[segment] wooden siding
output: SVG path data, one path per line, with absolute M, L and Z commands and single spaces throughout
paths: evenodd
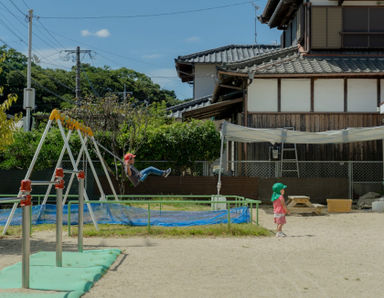
M 366 127 L 383 125 L 383 121 L 384 115 L 376 113 L 249 113 L 247 121 L 247 126 L 257 128 L 271 128 L 294 127 L 295 130 L 316 132 L 328 130 L 336 130 L 351 127 Z M 363 142 L 347 144 L 306 145 L 297 145 L 299 160 L 382 160 L 382 141 L 372 141 L 368 142 Z M 238 148 L 237 160 L 269 160 L 269 143 L 247 144 L 247 156 Z M 242 114 L 238 114 L 238 123 L 244 123 Z

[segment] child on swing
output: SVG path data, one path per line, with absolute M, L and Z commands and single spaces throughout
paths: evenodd
M 282 228 L 285 223 L 286 225 L 286 220 L 285 215 L 290 213 L 289 212 L 286 206 L 284 198 L 285 188 L 287 188 L 287 186 L 281 183 L 275 183 L 272 188 L 273 192 L 271 199 L 273 203 L 274 215 L 274 221 L 277 225 L 277 230 L 276 237 L 286 237 L 286 234 L 282 232 Z
M 154 167 L 149 167 L 140 171 L 138 170 L 134 167 L 135 159 L 136 155 L 135 155 L 131 153 L 127 153 L 126 155 L 125 153 L 124 159 L 125 171 L 129 179 L 133 184 L 135 187 L 141 182 L 142 182 L 151 174 L 162 176 L 165 178 L 167 178 L 171 172 L 171 167 L 166 170 L 160 170 Z

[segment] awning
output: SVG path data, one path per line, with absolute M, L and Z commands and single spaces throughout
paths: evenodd
M 334 130 L 319 132 L 314 132 L 296 131 L 279 128 L 277 129 L 269 129 L 251 128 L 233 124 L 227 122 L 223 122 L 222 127 L 222 133 L 224 138 L 229 141 L 248 143 L 260 142 L 281 143 L 310 144 L 331 144 L 358 142 L 384 139 L 384 126 L 350 128 L 339 130 Z

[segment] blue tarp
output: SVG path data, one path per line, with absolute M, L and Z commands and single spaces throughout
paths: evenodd
M 227 210 L 213 211 L 168 211 L 150 210 L 151 225 L 160 226 L 192 226 L 199 225 L 220 224 L 227 223 L 228 215 Z M 120 204 L 91 203 L 92 209 L 98 223 L 103 224 L 119 224 L 135 226 L 145 226 L 148 222 L 148 210 L 143 208 L 138 208 Z M 56 221 L 56 205 L 48 204 L 44 206 L 32 206 L 32 224 L 54 224 Z M 231 223 L 245 223 L 250 222 L 250 216 L 248 207 L 239 207 L 230 209 Z M 14 216 L 11 225 L 21 225 L 22 219 L 22 212 L 21 208 L 17 208 Z M 78 210 L 78 205 L 71 205 L 71 225 L 77 224 Z M 5 225 L 11 209 L 0 209 L 0 225 Z M 86 204 L 84 207 L 84 223 L 88 224 L 92 223 L 89 211 Z M 63 224 L 67 225 L 67 218 L 68 210 L 66 205 L 63 209 Z

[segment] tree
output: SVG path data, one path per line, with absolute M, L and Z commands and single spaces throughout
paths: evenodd
M 142 103 L 147 102 L 148 104 L 165 102 L 167 106 L 173 105 L 179 102 L 176 97 L 174 91 L 162 89 L 158 84 L 153 83 L 151 79 L 146 75 L 124 67 L 117 69 L 112 69 L 108 66 L 100 67 L 95 67 L 88 64 L 81 64 L 81 79 L 82 97 L 98 99 L 110 96 L 115 95 L 122 99 L 123 95 L 124 85 L 128 96 L 132 97 Z M 54 108 L 60 109 L 73 107 L 75 103 L 74 97 L 76 69 L 74 66 L 69 70 L 43 68 L 36 63 L 32 63 L 32 85 L 36 90 L 36 104 L 37 108 L 36 112 L 44 112 L 48 113 Z M 3 45 L 0 49 L 0 55 L 5 53 L 8 60 L 4 63 L 3 72 L 0 76 L 0 85 L 4 86 L 4 90 L 6 94 L 12 93 L 22 98 L 26 80 L 27 60 L 26 56 Z M 21 102 L 12 106 L 11 112 L 21 111 L 22 107 Z
M 220 135 L 212 121 L 193 120 L 189 122 L 175 122 L 171 124 L 158 126 L 148 131 L 146 142 L 142 147 L 140 154 L 140 159 L 145 160 L 161 160 L 172 161 L 176 171 L 175 172 L 185 173 L 186 169 L 193 167 L 195 161 L 213 161 L 220 156 Z
M 8 95 L 4 100 L 0 106 L 0 151 L 4 150 L 8 145 L 12 144 L 13 140 L 13 132 L 15 131 L 17 122 L 22 118 L 18 115 L 14 117 L 10 118 L 7 116 L 7 111 L 9 110 L 13 103 L 17 101 L 17 96 L 12 94 L 8 94 Z M 3 97 L 4 88 L 0 86 L 0 96 Z M 0 62 L 4 61 L 6 57 L 5 58 L 5 54 L 1 59 L 0 57 Z M 2 71 L 0 67 L 0 75 Z
M 133 99 L 124 101 L 120 101 L 116 95 L 110 95 L 98 100 L 90 98 L 84 100 L 81 106 L 68 110 L 69 115 L 74 118 L 82 121 L 94 131 L 96 137 L 101 144 L 109 149 L 113 154 L 122 158 L 127 151 L 134 153 L 138 151 L 142 145 L 146 140 L 146 133 L 149 125 L 162 124 L 166 121 L 165 114 L 165 104 L 155 104 L 148 106 Z M 127 181 L 124 171 L 124 165 L 118 162 L 110 156 L 105 155 L 105 159 L 107 160 L 109 165 L 114 165 L 114 171 L 109 166 L 109 171 L 113 173 L 119 185 L 120 193 L 124 193 L 125 186 Z

